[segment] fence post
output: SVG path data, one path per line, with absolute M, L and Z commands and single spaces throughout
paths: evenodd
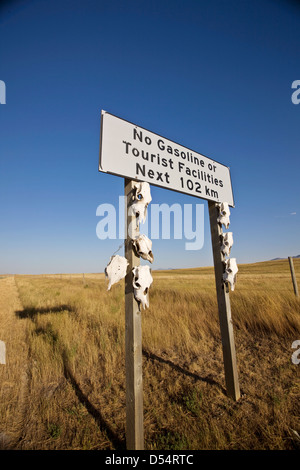
M 297 283 L 295 272 L 294 268 L 293 259 L 292 257 L 288 257 L 291 273 L 293 285 L 295 295 L 298 297 L 299 295 Z
M 125 355 L 126 377 L 126 446 L 128 450 L 144 450 L 143 409 L 143 395 L 142 372 L 142 320 L 139 306 L 134 297 L 132 267 L 140 265 L 140 259 L 135 253 L 131 240 L 139 235 L 139 226 L 135 215 L 129 215 L 128 210 L 132 199 L 134 188 L 134 181 L 125 178 L 125 196 L 127 199 L 125 221 L 127 224 L 125 227 L 126 240 L 125 245 L 125 256 L 129 264 L 125 280 Z
M 223 280 L 224 266 L 223 262 L 225 258 L 221 252 L 221 244 L 222 226 L 217 222 L 218 214 L 218 208 L 216 202 L 208 201 L 211 234 L 215 274 L 215 278 L 219 315 L 223 354 L 225 377 L 226 387 L 228 396 L 237 401 L 240 397 L 240 392 L 237 369 L 235 345 L 232 320 L 231 317 L 231 309 L 229 293 L 225 290 Z

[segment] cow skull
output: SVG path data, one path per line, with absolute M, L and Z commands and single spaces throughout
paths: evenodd
M 218 204 L 219 211 L 219 215 L 217 220 L 219 224 L 224 225 L 227 230 L 230 224 L 230 217 L 229 219 L 230 213 L 229 206 L 227 202 L 223 202 Z
M 152 242 L 146 235 L 142 234 L 132 241 L 133 245 L 138 255 L 142 258 L 149 261 L 151 263 L 153 262 L 154 258 L 152 251 Z
M 149 299 L 148 294 L 151 283 L 152 284 L 153 280 L 149 266 L 139 266 L 132 269 L 133 274 L 133 278 L 134 296 L 139 305 L 142 304 L 143 308 L 149 307 Z
M 138 218 L 139 222 L 145 223 L 147 212 L 147 208 L 152 199 L 150 191 L 150 187 L 149 183 L 145 182 L 137 182 L 134 184 L 135 192 L 133 197 L 133 201 L 130 207 L 129 215 L 134 215 Z
M 222 242 L 221 251 L 222 252 L 224 256 L 229 256 L 233 243 L 233 237 L 232 232 L 222 233 L 221 238 Z
M 127 268 L 128 264 L 128 262 L 125 257 L 119 256 L 120 255 L 115 255 L 110 258 L 110 261 L 105 269 L 105 275 L 109 280 L 108 289 L 106 290 L 110 290 L 112 285 L 116 283 L 120 280 L 124 278 L 126 275 Z
M 223 280 L 225 283 L 229 283 L 232 291 L 234 291 L 236 280 L 238 269 L 235 257 L 224 261 L 225 268 L 225 272 L 223 274 Z

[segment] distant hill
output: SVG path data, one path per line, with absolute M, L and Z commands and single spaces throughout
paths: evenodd
M 280 258 L 278 257 L 271 260 L 272 261 L 285 259 L 287 258 Z M 292 256 L 292 258 L 300 258 L 300 255 L 295 255 L 297 256 Z

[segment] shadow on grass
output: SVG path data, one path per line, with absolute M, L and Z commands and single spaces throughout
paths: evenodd
M 116 450 L 126 450 L 126 445 L 125 440 L 120 439 L 118 435 L 113 431 L 107 422 L 103 417 L 98 409 L 96 409 L 83 392 L 80 387 L 71 371 L 67 358 L 63 356 L 64 370 L 64 374 L 66 379 L 70 382 L 77 397 L 82 404 L 87 410 L 94 419 L 102 432 L 105 432 L 108 438 L 114 446 Z
M 160 363 L 169 365 L 171 368 L 185 375 L 193 378 L 196 380 L 208 383 L 209 384 L 216 386 L 226 395 L 226 391 L 222 385 L 215 381 L 215 380 L 208 377 L 202 377 L 197 374 L 194 373 L 187 370 L 167 359 L 163 358 L 143 349 L 142 352 L 145 357 L 150 360 L 159 362 Z
M 64 350 L 62 354 L 65 378 L 69 381 L 78 399 L 95 420 L 101 431 L 105 432 L 108 438 L 114 446 L 116 450 L 121 450 L 126 448 L 125 441 L 119 438 L 119 436 L 114 432 L 98 410 L 93 405 L 82 391 L 73 374 L 70 367 L 66 352 Z M 44 308 L 27 308 L 15 312 L 16 316 L 22 319 L 26 318 L 30 319 L 35 323 L 37 315 L 52 313 L 62 313 L 66 311 L 71 312 L 73 311 L 69 305 L 65 304 Z M 53 331 L 52 327 L 48 323 L 47 327 L 37 327 L 35 331 L 36 335 L 44 335 L 46 341 L 51 340 L 52 345 L 56 344 L 59 340 L 57 332 Z M 0 443 L 0 450 L 1 448 L 1 441 Z
M 56 306 L 43 308 L 27 308 L 15 312 L 16 316 L 22 319 L 26 318 L 33 319 L 39 314 L 57 313 L 61 313 L 65 311 L 70 311 L 71 313 L 72 309 L 69 305 L 65 304 L 61 304 Z

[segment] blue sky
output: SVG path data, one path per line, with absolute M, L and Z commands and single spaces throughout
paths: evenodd
M 29 0 L 3 3 L 0 12 L 0 79 L 6 83 L 6 105 L 0 105 L 0 273 L 102 272 L 111 255 L 120 245 L 120 240 L 98 240 L 96 208 L 103 203 L 118 204 L 118 197 L 123 194 L 123 179 L 98 172 L 101 108 L 205 155 L 230 167 L 236 208 L 232 209 L 230 229 L 235 237 L 232 254 L 240 264 L 299 254 L 300 212 L 300 159 L 300 106 L 292 103 L 292 82 L 300 78 L 299 48 L 300 40 L 300 7 L 293 1 L 260 0 L 110 1 Z M 212 265 L 212 254 L 206 201 L 153 186 L 152 203 L 204 204 L 204 245 L 200 251 L 185 251 L 185 240 L 155 240 L 153 269 Z

